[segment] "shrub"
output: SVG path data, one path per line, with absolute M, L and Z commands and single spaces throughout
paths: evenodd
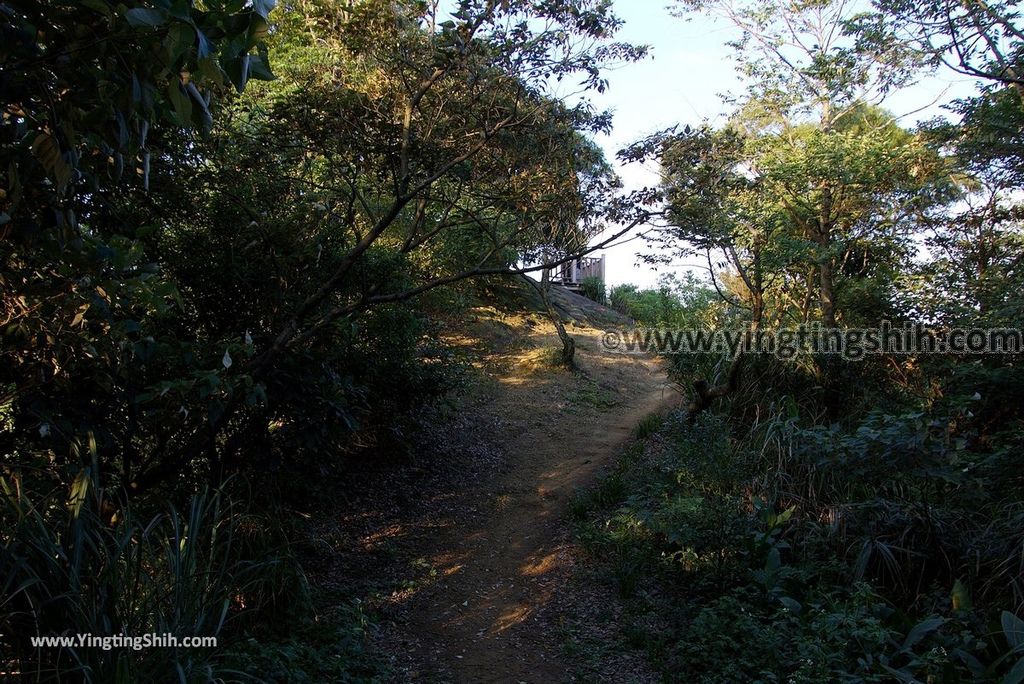
M 643 290 L 632 284 L 617 285 L 609 292 L 609 300 L 612 307 L 621 313 L 634 319 L 641 326 L 671 326 L 681 328 L 706 328 L 715 324 L 720 317 L 722 306 L 713 290 L 690 273 L 682 280 L 669 275 L 661 277 L 657 288 Z
M 606 287 L 604 281 L 598 276 L 588 276 L 582 280 L 581 285 L 582 294 L 586 297 L 598 303 L 602 304 L 606 304 Z

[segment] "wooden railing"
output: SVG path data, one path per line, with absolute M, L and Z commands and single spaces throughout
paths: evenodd
M 583 257 L 565 263 L 554 269 L 550 275 L 551 281 L 572 288 L 578 287 L 585 278 L 596 277 L 605 280 L 604 256 L 599 257 Z

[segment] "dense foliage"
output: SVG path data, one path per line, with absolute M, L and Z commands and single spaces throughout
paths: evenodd
M 625 603 L 624 640 L 643 650 L 668 681 L 732 682 L 737 681 L 1014 681 L 1021 668 L 1019 607 L 1021 548 L 1021 478 L 1002 482 L 1019 445 L 1006 443 L 996 455 L 961 447 L 952 452 L 945 445 L 950 423 L 913 415 L 873 414 L 854 426 L 810 426 L 782 406 L 740 435 L 723 417 L 706 415 L 694 425 L 678 413 L 652 426 L 600 487 L 573 503 L 582 543 L 597 558 L 606 559 L 605 575 Z
M 236 637 L 251 623 L 233 618 L 277 604 L 252 577 L 295 565 L 277 523 L 266 516 L 274 496 L 308 497 L 309 482 L 359 454 L 386 451 L 408 411 L 444 391 L 452 379 L 431 313 L 473 295 L 468 279 L 560 263 L 587 253 L 593 236 L 614 222 L 627 226 L 645 212 L 618 196 L 618 180 L 589 136 L 610 126 L 584 95 L 604 88 L 603 67 L 640 57 L 644 50 L 611 40 L 620 23 L 602 0 L 530 3 L 465 0 L 443 10 L 424 2 L 299 0 L 276 8 L 274 0 L 119 2 L 115 1 L 0 3 L 3 18 L 0 225 L 0 459 L 4 489 L 0 669 L 15 669 L 40 680 L 58 680 L 73 670 L 87 681 L 206 680 L 224 663 L 191 662 L 183 651 L 143 657 L 31 648 L 28 635 L 87 632 L 99 635 L 164 630 L 179 634 L 216 634 L 232 623 Z M 177 510 L 207 510 L 206 487 L 231 500 L 251 497 L 250 486 L 262 496 L 248 534 L 265 538 L 265 545 L 240 543 L 236 512 L 180 519 Z M 582 96 L 569 105 L 554 96 L 560 80 L 578 85 Z M 301 614 L 301 580 L 280 587 Z
M 610 557 L 604 571 L 627 601 L 624 637 L 673 681 L 794 681 L 1019 682 L 1024 678 L 1021 438 L 1021 354 L 916 353 L 837 358 L 804 348 L 793 353 L 679 354 L 668 359 L 679 384 L 719 412 L 648 420 L 618 470 L 575 505 L 581 539 L 596 557 Z M 1016 11 L 1008 4 L 876 2 L 876 12 L 855 14 L 847 2 L 790 3 L 679 2 L 681 12 L 712 11 L 738 29 L 737 63 L 750 85 L 725 126 L 664 131 L 623 151 L 626 159 L 656 158 L 660 162 L 666 211 L 653 240 L 661 249 L 650 260 L 699 257 L 708 281 L 647 291 L 624 285 L 611 290 L 611 304 L 646 326 L 773 333 L 797 328 L 850 330 L 916 324 L 938 334 L 955 329 L 1020 327 L 1022 286 L 1020 206 L 1020 36 Z M 923 65 L 941 61 L 981 78 L 978 96 L 953 104 L 949 116 L 908 131 L 877 103 L 886 92 L 905 83 Z

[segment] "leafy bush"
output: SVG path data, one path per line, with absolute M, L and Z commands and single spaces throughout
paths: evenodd
M 721 305 L 716 300 L 714 291 L 690 272 L 681 280 L 671 275 L 662 276 L 657 289 L 642 290 L 632 284 L 624 284 L 612 288 L 609 294 L 609 302 L 614 309 L 632 318 L 640 325 L 649 327 L 664 326 L 696 329 L 710 327 L 719 320 Z
M 682 308 L 680 303 L 665 290 L 639 290 L 636 286 L 629 284 L 613 287 L 610 294 L 611 305 L 620 312 L 632 318 L 640 324 L 652 326 L 669 322 L 677 317 Z
M 584 296 L 600 304 L 605 304 L 607 300 L 606 295 L 606 287 L 603 279 L 598 276 L 587 276 L 581 282 L 581 291 Z

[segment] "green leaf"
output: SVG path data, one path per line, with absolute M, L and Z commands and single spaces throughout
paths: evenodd
M 779 600 L 789 611 L 795 614 L 799 614 L 802 610 L 802 605 L 796 600 L 786 596 L 780 596 Z
M 243 92 L 248 78 L 248 70 L 249 54 L 242 57 L 231 59 L 224 63 L 224 70 L 232 83 L 238 92 Z
M 179 124 L 185 127 L 191 127 L 192 109 L 192 104 L 191 99 L 184 89 L 179 80 L 175 79 L 168 85 L 168 95 L 175 112 Z
M 213 47 L 209 40 L 203 31 L 196 27 L 195 32 L 196 38 L 198 42 L 197 54 L 200 59 L 207 58 L 211 53 Z
M 270 26 L 268 22 L 257 16 L 253 16 L 250 23 L 243 46 L 246 51 L 259 45 L 261 41 L 266 39 L 270 30 Z
M 199 68 L 198 72 L 204 81 L 213 83 L 219 87 L 224 85 L 224 73 L 216 59 L 212 57 L 208 57 L 199 61 Z
M 926 636 L 937 629 L 945 623 L 945 619 L 940 617 L 936 617 L 923 620 L 916 625 L 907 635 L 901 647 L 903 651 L 909 651 Z
M 103 0 L 79 0 L 79 4 L 83 7 L 87 8 L 104 16 L 108 16 L 110 14 L 111 8 L 109 4 Z
M 91 469 L 87 467 L 79 471 L 74 480 L 71 487 L 69 499 L 69 506 L 74 517 L 78 518 L 82 506 L 87 496 L 91 483 Z
M 779 550 L 778 548 L 773 546 L 768 553 L 765 564 L 765 570 L 771 572 L 777 570 L 781 567 L 781 560 Z
M 134 8 L 126 11 L 124 15 L 128 23 L 135 28 L 146 28 L 151 29 L 159 27 L 165 24 L 168 18 L 167 14 L 163 10 L 151 8 Z
M 958 579 L 955 582 L 951 594 L 952 606 L 954 610 L 970 610 L 972 607 L 972 602 L 966 586 Z
M 276 5 L 276 0 L 253 0 L 252 5 L 255 12 L 265 19 L 268 19 L 268 15 Z
M 169 63 L 174 64 L 184 60 L 194 44 L 195 35 L 193 30 L 190 26 L 177 22 L 168 29 L 167 35 L 164 41 L 164 45 Z
M 883 669 L 900 681 L 910 684 L 920 684 L 916 678 L 904 668 L 898 670 L 889 666 L 884 663 L 879 663 Z
M 248 73 L 249 77 L 259 80 L 268 81 L 276 80 L 276 76 L 272 72 L 266 61 L 260 55 L 250 55 L 249 60 L 249 66 Z
M 1001 617 L 1001 622 L 1004 634 L 1010 647 L 1014 649 L 1020 648 L 1024 643 L 1024 621 L 1012 612 L 1008 611 L 1003 611 Z
M 1024 680 L 1024 658 L 1021 658 L 1003 678 L 1001 684 L 1021 684 Z
M 785 523 L 789 521 L 796 510 L 796 506 L 792 506 L 787 509 L 778 515 L 775 521 L 775 525 L 780 525 Z

